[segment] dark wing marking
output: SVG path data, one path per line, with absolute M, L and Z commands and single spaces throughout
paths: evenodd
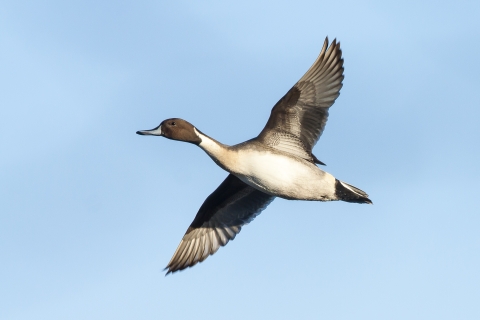
M 316 157 L 312 155 L 312 150 L 322 133 L 328 118 L 328 110 L 339 95 L 342 84 L 344 67 L 340 45 L 335 39 L 328 48 L 328 38 L 326 38 L 320 54 L 314 63 L 301 79 L 281 98 L 273 108 L 269 120 L 257 139 L 261 142 L 279 150 L 286 152 L 313 162 L 318 163 Z
M 274 196 L 269 195 L 249 186 L 233 175 L 229 174 L 219 187 L 207 198 L 200 208 L 196 216 L 181 241 L 167 267 L 167 274 L 185 269 L 205 260 L 209 255 L 213 255 L 219 248 L 220 246 L 224 246 L 240 232 L 242 226 L 246 225 L 251 221 L 274 200 Z

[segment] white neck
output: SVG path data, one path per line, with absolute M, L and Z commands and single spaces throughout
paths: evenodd
M 228 147 L 229 146 L 224 145 L 217 141 L 203 134 L 194 128 L 196 134 L 200 137 L 201 141 L 199 147 L 203 149 L 219 166 L 225 170 L 230 172 L 232 170 L 229 170 L 233 164 L 232 161 L 233 161 L 232 152 Z

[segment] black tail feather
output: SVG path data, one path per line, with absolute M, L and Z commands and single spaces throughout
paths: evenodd
M 371 200 L 368 198 L 368 194 L 361 190 L 351 185 L 336 179 L 335 190 L 335 195 L 337 196 L 338 200 L 355 203 L 364 203 L 373 204 Z

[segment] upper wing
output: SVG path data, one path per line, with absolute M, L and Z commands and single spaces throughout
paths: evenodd
M 342 84 L 344 68 L 340 45 L 335 39 L 328 48 L 328 38 L 326 38 L 320 54 L 314 63 L 301 79 L 279 100 L 272 110 L 269 120 L 257 139 L 270 146 L 279 150 L 284 151 L 313 162 L 319 161 L 312 154 L 312 150 L 323 131 L 328 117 L 328 110 L 339 95 Z
M 200 208 L 196 216 L 181 241 L 167 267 L 167 274 L 185 269 L 205 260 L 209 255 L 213 255 L 220 247 L 226 245 L 229 240 L 233 240 L 240 231 L 242 226 L 249 223 L 274 200 L 274 196 L 269 195 L 249 186 L 233 175 L 229 174 L 219 187 L 207 198 Z

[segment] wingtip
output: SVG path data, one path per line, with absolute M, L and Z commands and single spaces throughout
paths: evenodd
M 163 271 L 163 272 L 167 271 L 165 275 L 165 277 L 172 273 L 172 271 L 169 266 L 168 266 L 164 268 Z

